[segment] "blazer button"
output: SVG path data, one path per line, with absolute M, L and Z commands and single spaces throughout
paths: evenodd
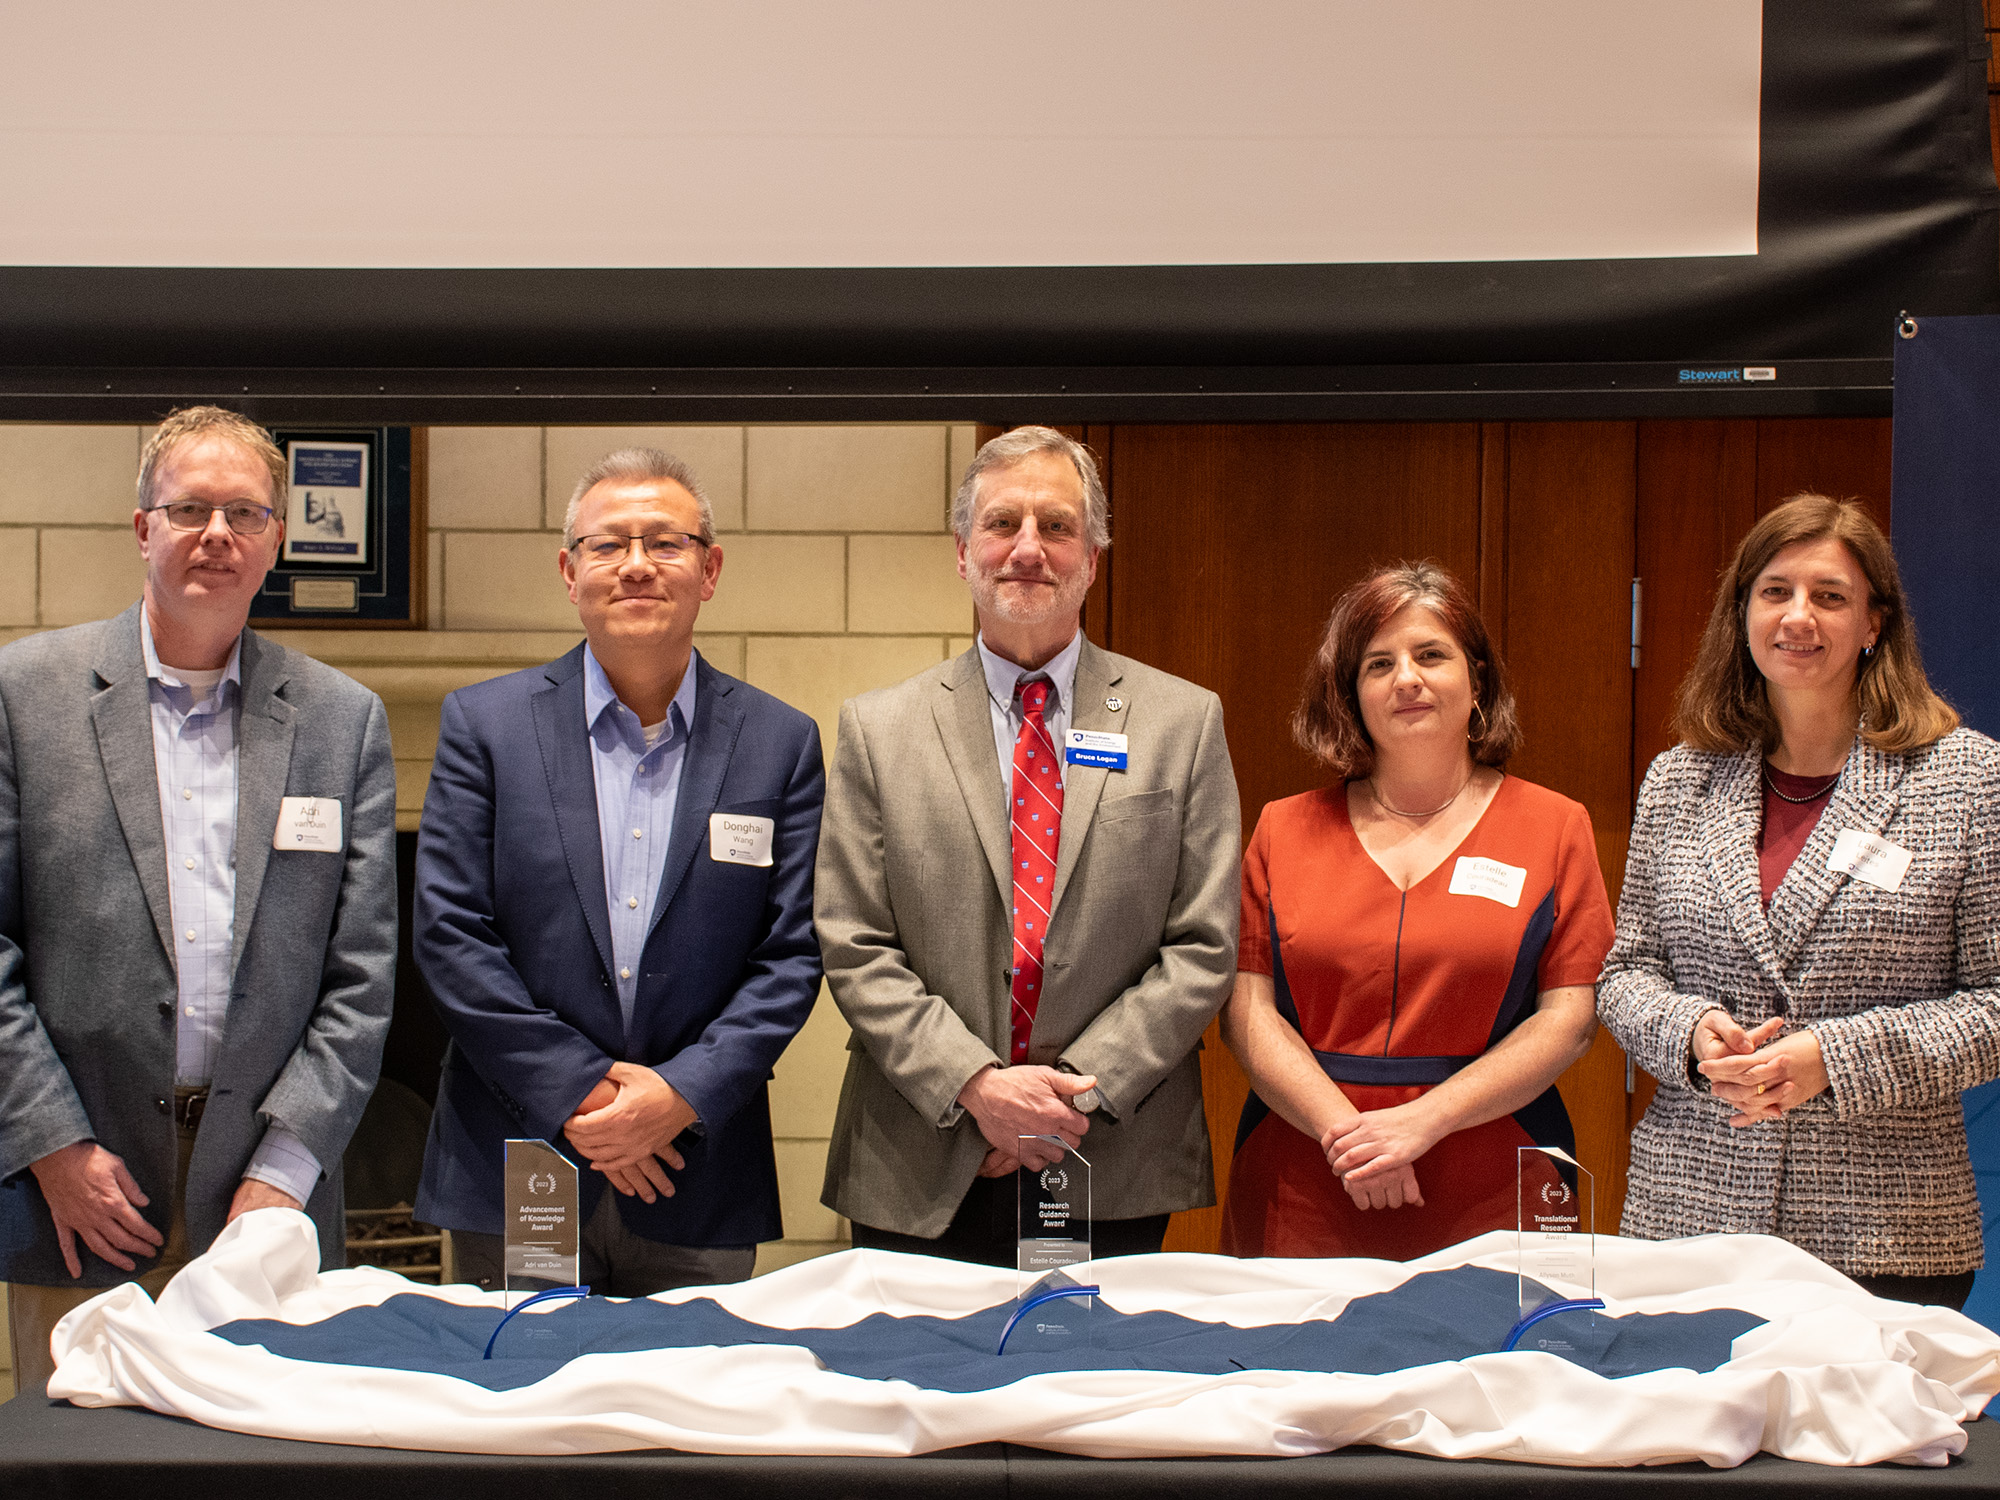
M 154 1102 L 157 1110 L 164 1115 L 171 1113 L 171 1106 L 169 1101 L 165 1097 L 156 1098 Z
M 163 1017 L 171 1017 L 174 1009 L 172 1002 L 162 1000 L 159 1002 L 157 1007 L 159 1014 Z

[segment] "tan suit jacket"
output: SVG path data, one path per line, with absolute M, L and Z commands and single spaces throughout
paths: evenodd
M 822 1201 L 850 1219 L 884 1230 L 933 1238 L 947 1227 L 988 1149 L 975 1121 L 955 1101 L 966 1080 L 1009 1053 L 1011 902 L 1009 817 L 977 648 L 903 683 L 844 704 L 818 854 L 815 911 L 828 982 L 854 1032 L 831 1145 Z M 1125 772 L 1069 765 L 1041 997 L 1027 1061 L 1096 1075 L 1102 1099 L 1081 1150 L 1092 1166 L 1094 1218 L 1130 1218 L 1208 1205 L 1215 1201 L 1197 1055 L 1200 1036 L 1234 983 L 1238 911 L 1240 807 L 1215 694 L 1084 642 L 1078 664 L 1070 727 L 1127 734 L 1130 760 Z

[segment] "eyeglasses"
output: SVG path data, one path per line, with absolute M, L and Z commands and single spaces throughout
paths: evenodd
M 223 505 L 213 505 L 192 501 L 176 501 L 146 509 L 164 513 L 170 526 L 175 530 L 187 532 L 203 531 L 209 526 L 212 513 L 221 511 L 230 530 L 241 535 L 255 535 L 264 532 L 272 514 L 272 507 L 246 502 L 233 502 Z
M 700 536 L 680 532 L 653 532 L 642 536 L 611 533 L 578 537 L 571 545 L 587 562 L 597 565 L 619 565 L 628 557 L 632 542 L 641 542 L 648 560 L 660 564 L 672 563 L 690 554 L 695 547 L 709 545 Z

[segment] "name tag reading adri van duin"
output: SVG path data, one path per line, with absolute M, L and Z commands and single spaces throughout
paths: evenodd
M 711 815 L 709 822 L 711 858 L 719 862 L 764 867 L 772 865 L 772 848 L 775 824 L 770 817 L 718 813 Z
M 286 796 L 282 798 L 272 847 L 277 851 L 341 852 L 343 848 L 342 810 L 340 800 L 332 798 Z

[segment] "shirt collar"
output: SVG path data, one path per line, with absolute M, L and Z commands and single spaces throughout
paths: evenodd
M 584 649 L 585 727 L 594 729 L 614 705 L 623 712 L 613 714 L 612 721 L 623 729 L 629 725 L 629 739 L 640 743 L 642 729 L 635 714 L 618 699 L 605 671 L 586 642 Z M 669 710 L 669 730 L 661 743 L 669 743 L 686 735 L 692 722 L 696 696 L 698 652 L 691 647 L 687 667 Z
M 994 653 L 978 638 L 976 643 L 989 692 L 994 702 L 1004 711 L 1011 711 L 1017 685 L 1023 677 L 1039 675 L 1049 679 L 1055 701 L 1049 708 L 1054 711 L 1067 711 L 1072 704 L 1074 683 L 1083 637 L 1080 628 L 1061 651 L 1041 668 L 1031 671 Z
M 142 603 L 139 613 L 143 662 L 147 677 L 170 687 L 189 689 L 190 685 L 176 675 L 174 669 L 162 663 L 158 657 L 151 632 L 147 609 Z M 241 683 L 240 670 L 241 636 L 239 632 L 226 663 L 223 676 L 218 682 L 218 690 L 222 682 Z

